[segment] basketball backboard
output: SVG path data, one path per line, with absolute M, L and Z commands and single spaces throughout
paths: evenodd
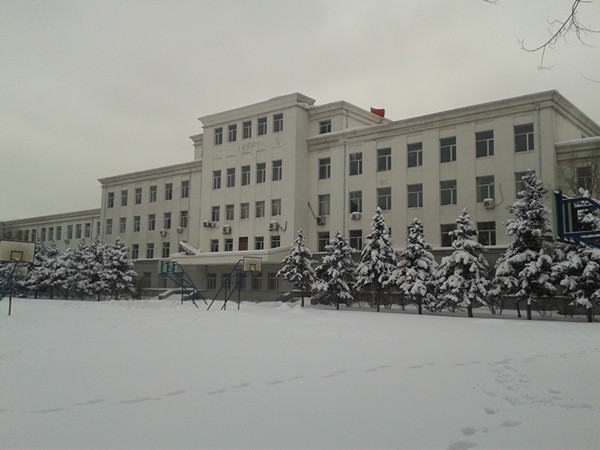
M 35 243 L 18 241 L 4 240 L 0 240 L 0 262 L 9 262 L 32 263 L 34 262 L 35 252 Z
M 244 272 L 253 273 L 260 273 L 262 268 L 262 258 L 260 257 L 244 257 L 243 260 L 243 270 Z

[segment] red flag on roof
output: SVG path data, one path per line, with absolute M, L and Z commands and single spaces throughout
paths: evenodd
M 385 109 L 379 109 L 371 107 L 371 113 L 372 113 L 379 116 L 383 118 L 385 115 Z

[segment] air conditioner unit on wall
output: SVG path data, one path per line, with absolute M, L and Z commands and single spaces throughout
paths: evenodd
M 204 221 L 203 222 L 203 227 L 208 228 L 213 228 L 215 226 L 215 222 L 209 221 L 210 220 L 206 220 Z
M 362 216 L 360 212 L 352 212 L 350 218 L 355 221 L 360 220 Z
M 168 232 L 166 229 L 161 229 L 160 231 L 160 235 L 164 237 L 165 236 L 169 233 Z
M 224 226 L 223 224 L 222 233 L 225 234 L 230 234 L 231 232 L 231 225 L 227 224 L 225 224 Z
M 317 225 L 322 226 L 324 226 L 326 222 L 326 221 L 325 217 L 321 216 L 320 216 L 316 218 Z
M 493 198 L 487 198 L 483 200 L 483 204 L 486 209 L 491 209 L 495 207 L 495 202 Z
M 185 230 L 184 229 L 183 227 L 177 227 L 176 231 L 178 232 L 176 233 L 181 233 Z
M 279 225 L 277 221 L 271 221 L 269 225 L 269 231 L 278 231 L 279 227 Z

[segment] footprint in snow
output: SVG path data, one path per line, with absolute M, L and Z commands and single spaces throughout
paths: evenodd
M 467 441 L 459 441 L 451 444 L 447 447 L 447 450 L 464 450 L 478 446 L 477 445 L 477 444 L 473 442 Z

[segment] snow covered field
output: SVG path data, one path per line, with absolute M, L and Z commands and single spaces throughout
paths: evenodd
M 600 329 L 597 323 L 452 317 L 360 311 L 341 311 L 279 303 L 242 304 L 240 312 L 233 306 L 222 312 L 216 303 L 210 311 L 173 300 L 91 302 L 14 299 L 11 317 L 7 317 L 7 300 L 0 303 L 0 448 L 340 448 L 449 449 L 486 448 L 592 449 L 600 447 Z

